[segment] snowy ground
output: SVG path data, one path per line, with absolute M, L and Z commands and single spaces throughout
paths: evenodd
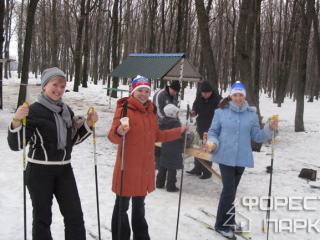
M 280 131 L 276 143 L 275 166 L 273 182 L 273 195 L 281 199 L 288 197 L 310 197 L 319 199 L 307 201 L 308 206 L 317 209 L 310 211 L 289 211 L 287 207 L 280 207 L 271 213 L 271 219 L 282 220 L 283 224 L 298 219 L 312 223 L 320 230 L 319 204 L 320 200 L 320 190 L 310 188 L 307 182 L 297 177 L 302 168 L 312 168 L 319 171 L 320 135 L 320 102 L 305 103 L 305 132 L 299 133 L 294 133 L 294 123 L 295 103 L 287 98 L 282 108 L 277 108 L 270 99 L 262 94 L 261 99 L 261 112 L 266 118 L 275 113 L 280 115 Z M 23 216 L 21 152 L 13 152 L 9 150 L 6 139 L 8 126 L 16 105 L 18 93 L 18 81 L 13 79 L 4 82 L 4 110 L 0 112 L 0 150 L 2 154 L 0 165 L 0 240 L 19 240 L 23 238 Z M 102 239 L 112 239 L 109 229 L 114 201 L 114 194 L 110 191 L 116 150 L 116 146 L 111 144 L 105 136 L 110 126 L 114 111 L 115 101 L 113 100 L 111 109 L 109 109 L 105 90 L 102 85 L 89 85 L 88 89 L 80 88 L 79 93 L 69 92 L 65 94 L 65 100 L 77 114 L 85 114 L 89 106 L 95 106 L 99 112 L 100 120 L 97 125 L 97 151 L 100 194 L 100 204 L 102 231 Z M 185 215 L 189 214 L 214 225 L 214 221 L 200 212 L 198 208 L 203 208 L 215 214 L 221 190 L 221 184 L 218 179 L 214 177 L 208 180 L 200 180 L 195 177 L 185 174 L 184 179 L 182 205 L 178 239 L 185 240 L 210 240 L 222 238 Z M 95 239 L 88 233 L 97 234 L 96 207 L 94 176 L 93 155 L 91 137 L 82 144 L 74 148 L 72 160 L 82 203 L 88 239 Z M 157 190 L 146 198 L 146 217 L 148 221 L 151 238 L 155 240 L 167 240 L 175 238 L 175 234 L 178 198 L 178 193 L 169 193 L 164 190 Z M 239 187 L 237 196 L 240 203 L 244 197 L 251 198 L 268 195 L 269 176 L 265 171 L 265 167 L 270 164 L 270 145 L 265 145 L 260 153 L 255 153 L 255 168 L 246 170 Z M 250 219 L 253 239 L 266 239 L 266 234 L 262 233 L 262 222 L 265 217 L 265 212 L 255 207 L 250 211 L 244 206 L 240 204 L 237 208 L 239 221 L 246 217 Z M 284 230 L 280 233 L 272 233 L 269 239 L 280 240 L 295 239 L 318 240 L 320 235 L 314 228 L 310 234 L 305 230 L 299 230 L 295 235 Z M 53 211 L 52 233 L 54 239 L 64 239 L 63 221 L 57 205 L 54 200 Z M 35 84 L 40 80 L 30 79 L 29 96 L 31 102 L 35 100 L 41 88 Z M 192 104 L 195 96 L 195 89 L 187 89 L 186 99 L 182 104 L 182 109 L 186 108 L 187 103 Z M 28 213 L 28 235 L 31 240 L 31 226 L 32 216 L 30 199 L 28 195 L 27 205 Z M 190 169 L 194 160 L 190 158 L 185 161 L 185 168 Z M 297 207 L 302 206 L 295 199 L 292 204 Z M 69 90 L 73 89 L 70 83 Z

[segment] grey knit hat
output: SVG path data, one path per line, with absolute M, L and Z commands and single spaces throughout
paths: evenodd
M 66 79 L 65 73 L 60 69 L 56 67 L 51 67 L 53 68 L 48 68 L 43 71 L 41 77 L 41 87 L 43 88 L 49 81 L 50 80 L 54 77 L 64 77 L 62 78 Z
M 167 104 L 164 108 L 163 110 L 166 116 L 172 118 L 177 118 L 177 113 L 179 113 L 179 108 L 173 104 Z

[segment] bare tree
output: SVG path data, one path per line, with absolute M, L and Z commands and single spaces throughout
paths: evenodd
M 29 67 L 30 58 L 30 54 L 32 39 L 34 20 L 36 10 L 38 2 L 38 0 L 32 0 L 34 1 L 30 1 L 27 10 L 27 14 L 26 31 L 24 43 L 23 55 L 22 70 L 21 82 L 17 106 L 21 105 L 25 100 L 26 98 L 26 93 L 28 81 Z
M 98 61 L 99 55 L 100 39 L 102 36 L 101 32 L 100 34 L 101 29 L 102 19 L 102 0 L 99 0 L 98 5 L 98 11 L 96 20 L 95 39 L 94 47 L 93 62 L 93 81 L 95 85 L 96 83 L 97 85 L 99 76 L 98 69 Z
M 77 23 L 78 23 L 77 28 L 77 32 L 76 45 L 74 53 L 75 76 L 74 82 L 73 91 L 78 92 L 79 90 L 80 81 L 80 77 L 82 61 L 82 42 L 83 30 L 85 18 L 85 16 L 86 0 L 81 0 L 80 7 L 80 12 Z
M 52 40 L 51 53 L 51 65 L 54 66 L 58 67 L 59 66 L 58 61 L 58 39 L 59 37 L 57 23 L 57 0 L 52 0 L 52 8 L 51 12 L 52 16 L 52 27 L 51 36 Z
M 216 69 L 216 65 L 214 61 L 214 56 L 210 41 L 210 36 L 208 22 L 209 24 L 209 19 L 204 6 L 204 1 L 202 0 L 195 0 L 196 9 L 197 13 L 199 30 L 200 31 L 201 47 L 201 53 L 203 57 L 205 69 L 205 79 L 211 82 L 215 92 L 218 92 L 218 78 Z
M 315 4 L 315 0 L 299 0 L 300 12 L 299 10 L 301 16 L 299 40 L 298 45 L 299 43 L 299 48 L 298 71 L 298 75 L 296 87 L 296 102 L 295 125 L 295 131 L 298 132 L 304 131 L 304 123 L 303 119 L 304 109 L 304 98 L 306 82 L 306 77 L 307 61 L 309 45 L 310 34 L 311 30 L 312 16 L 312 10 Z
M 90 0 L 87 0 L 86 3 L 85 23 L 85 27 L 84 32 L 85 30 L 83 45 L 83 58 L 82 77 L 82 87 L 87 88 L 88 76 L 88 67 L 89 63 L 90 45 L 89 35 L 90 21 Z
M 12 36 L 12 20 L 14 4 L 13 0 L 6 0 L 6 12 L 5 17 L 6 15 L 5 22 L 5 36 L 4 55 L 6 59 L 9 59 L 10 57 L 9 51 L 10 47 L 10 44 Z M 4 78 L 6 78 L 11 77 L 10 66 L 10 62 L 7 61 L 5 64 L 4 74 Z
M 23 31 L 24 13 L 24 0 L 21 1 L 20 10 L 19 19 L 18 36 L 18 78 L 20 78 L 22 66 L 23 50 Z
M 118 48 L 117 50 L 118 44 L 117 45 L 118 35 L 118 27 L 119 23 L 118 22 L 118 8 L 119 0 L 114 0 L 112 14 L 112 30 L 113 28 L 112 35 L 112 64 L 114 69 L 119 63 L 118 54 Z M 113 77 L 112 82 L 112 88 L 114 89 L 118 88 L 119 84 L 119 80 L 117 77 Z M 117 92 L 112 90 L 111 95 L 114 98 L 118 97 L 117 96 Z
M 317 97 L 319 94 L 320 80 L 319 75 L 320 77 L 320 45 L 319 26 L 318 13 L 316 12 L 315 5 L 312 5 L 311 11 L 313 20 L 313 25 L 314 35 L 313 33 L 314 38 L 315 52 L 316 50 L 317 65 L 316 67 L 318 71 L 318 75 L 314 82 L 313 87 L 311 88 L 311 92 L 310 97 L 313 101 L 313 97 Z M 319 10 L 319 1 L 317 1 L 317 4 Z
M 297 9 L 298 7 L 297 0 L 294 0 L 292 4 L 293 5 L 292 10 L 292 14 L 289 29 L 289 31 L 284 40 L 282 53 L 281 56 L 280 61 L 278 64 L 279 69 L 276 84 L 276 101 L 279 107 L 280 107 L 284 100 L 286 93 L 286 89 L 290 73 L 291 65 L 293 57 L 293 52 L 296 34 L 299 20 L 297 14 Z
M 4 0 L 0 0 L 0 58 L 2 61 L 3 55 L 3 49 L 4 39 L 5 41 L 3 34 L 4 34 L 4 30 L 3 23 L 4 25 L 5 8 L 5 4 Z M 0 109 L 3 109 L 3 104 L 2 92 L 3 81 L 2 83 L 3 77 L 3 62 L 0 61 Z

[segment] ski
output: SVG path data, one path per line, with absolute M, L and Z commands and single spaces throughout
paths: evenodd
M 241 231 L 235 231 L 234 233 L 238 236 L 245 240 L 252 240 L 252 237 L 250 232 L 244 232 L 240 230 Z M 201 212 L 207 216 L 212 218 L 216 218 L 216 215 L 213 214 L 209 212 L 202 208 L 199 208 L 200 213 Z M 241 229 L 241 226 L 237 224 L 237 229 Z
M 90 231 L 88 231 L 89 236 L 93 239 L 96 240 L 98 240 L 99 239 L 97 235 Z
M 215 228 L 213 226 L 206 222 L 200 219 L 195 217 L 188 214 L 185 214 L 185 216 L 203 225 L 204 226 L 208 229 L 215 231 Z
M 99 240 L 99 236 L 95 233 L 89 229 L 87 231 L 89 235 L 91 238 L 91 239 L 98 240 Z M 111 229 L 110 228 L 106 226 L 102 226 L 102 228 L 110 232 L 111 234 Z
M 310 187 L 316 189 L 320 189 L 320 183 L 318 182 L 311 183 L 310 181 L 309 185 Z
M 185 216 L 197 222 L 202 225 L 206 228 L 215 232 L 216 232 L 214 226 L 204 221 L 189 214 L 185 214 Z M 232 240 L 236 240 L 237 239 L 235 235 L 234 238 L 230 239 Z M 220 236 L 225 239 L 227 239 L 227 238 L 219 234 L 219 236 Z

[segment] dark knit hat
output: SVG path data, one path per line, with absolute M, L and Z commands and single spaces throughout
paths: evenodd
M 177 92 L 179 92 L 181 87 L 179 80 L 173 80 L 170 85 L 169 87 L 171 88 Z
M 209 82 L 208 81 L 204 81 L 201 85 L 200 87 L 200 91 L 203 92 L 212 92 L 213 90 L 213 89 Z

